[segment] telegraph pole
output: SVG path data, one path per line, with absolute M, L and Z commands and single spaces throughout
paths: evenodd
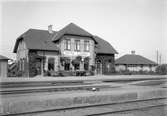
M 159 63 L 161 66 L 161 52 L 159 55 Z
M 158 59 L 159 56 L 158 49 L 156 53 L 157 64 L 158 66 L 158 61 L 159 57 Z

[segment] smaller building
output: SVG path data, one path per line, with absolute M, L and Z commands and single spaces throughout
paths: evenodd
M 145 71 L 148 72 L 153 71 L 154 73 L 157 65 L 155 62 L 148 59 L 140 55 L 136 55 L 134 50 L 133 52 L 132 50 L 131 54 L 127 54 L 117 59 L 115 62 L 116 71 L 118 71 L 118 72 L 127 70 L 133 72 Z
M 4 56 L 0 55 L 0 77 L 7 77 L 8 71 L 8 61 L 10 59 Z

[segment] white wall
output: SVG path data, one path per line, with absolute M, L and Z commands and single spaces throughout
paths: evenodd
M 6 60 L 1 60 L 0 63 L 0 77 L 7 77 L 8 69 L 8 61 Z
M 59 59 L 58 53 L 56 52 L 52 52 L 46 51 L 42 52 L 44 51 L 38 51 L 37 54 L 41 56 L 45 56 L 46 57 L 46 61 L 44 65 L 44 67 L 45 65 L 44 70 L 48 70 L 48 59 L 50 58 L 54 58 L 55 60 L 54 59 L 55 63 L 54 65 L 55 67 L 54 66 L 55 71 L 58 71 Z M 41 63 L 41 65 L 42 65 L 42 64 Z
M 115 65 L 115 70 L 117 71 L 126 70 L 126 69 L 125 65 Z
M 69 36 L 64 36 L 60 42 L 60 48 L 62 56 L 71 57 L 69 58 L 73 59 L 77 56 L 82 56 L 83 58 L 85 57 L 89 57 L 90 59 L 90 65 L 94 65 L 95 61 L 94 60 L 94 44 L 95 44 L 93 40 L 91 38 L 85 37 Z M 71 50 L 65 50 L 65 39 L 71 39 Z M 89 52 L 85 52 L 84 49 L 84 41 L 86 38 L 89 42 L 90 46 L 90 48 Z M 74 50 L 75 44 L 74 45 L 75 41 L 76 40 L 80 40 L 80 45 L 81 45 L 80 47 L 80 51 L 76 51 Z
M 148 67 L 147 65 L 142 67 L 141 65 L 137 65 L 135 66 L 129 66 L 126 68 L 130 71 L 141 71 L 139 70 L 146 71 L 154 71 L 155 73 L 156 66 L 151 66 L 151 69 L 149 65 Z M 126 69 L 125 65 L 116 65 L 115 67 L 116 71 L 126 70 Z
M 24 40 L 20 40 L 18 45 L 16 58 L 17 64 L 19 61 L 19 70 L 22 71 L 27 72 L 28 74 L 27 68 L 25 66 L 25 62 L 28 62 L 28 58 L 29 60 L 28 55 L 28 50 Z M 25 75 L 22 76 L 29 76 L 25 74 Z
M 17 61 L 21 59 L 22 58 L 27 58 L 28 56 L 28 50 L 24 41 L 22 39 L 19 43 L 17 51 Z

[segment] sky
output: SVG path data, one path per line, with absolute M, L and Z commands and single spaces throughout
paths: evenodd
M 120 53 L 116 55 L 116 59 L 117 58 L 126 54 L 130 54 L 131 50 L 135 50 L 136 54 L 141 55 L 152 60 L 156 62 L 157 49 L 161 57 L 161 63 L 167 63 L 167 4 L 167 0 L 48 0 L 9 0 L 2 0 L 0 3 L 0 54 L 15 59 L 16 54 L 13 53 L 13 49 L 15 44 L 16 39 L 24 32 L 31 28 L 47 30 L 49 24 L 53 24 L 53 30 L 57 31 L 72 22 L 94 35 L 96 35 L 106 40 Z

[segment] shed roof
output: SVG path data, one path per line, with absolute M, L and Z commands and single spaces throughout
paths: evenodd
M 155 62 L 148 59 L 140 55 L 132 54 L 127 54 L 123 56 L 117 59 L 116 58 L 115 64 L 127 64 L 134 65 L 135 63 L 135 65 L 139 64 L 144 65 L 156 65 L 156 63 Z
M 10 59 L 4 56 L 0 55 L 0 60 L 8 60 Z

